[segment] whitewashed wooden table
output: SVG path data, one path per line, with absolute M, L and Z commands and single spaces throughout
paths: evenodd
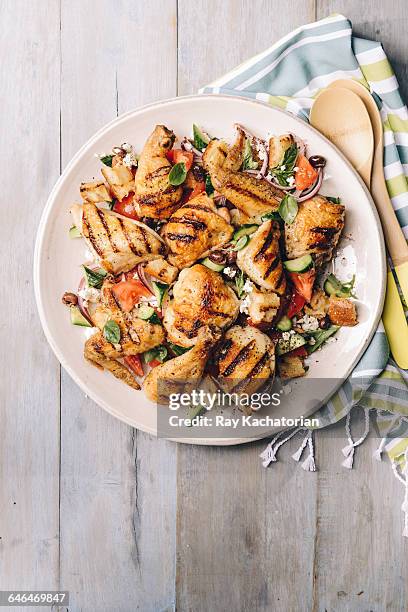
M 257 459 L 264 442 L 233 448 L 209 448 L 179 445 L 152 438 L 117 421 L 88 400 L 59 366 L 45 340 L 37 316 L 32 287 L 32 255 L 37 224 L 48 193 L 71 156 L 94 131 L 120 113 L 155 100 L 190 93 L 301 24 L 337 11 L 349 15 L 360 35 L 382 40 L 397 72 L 407 98 L 408 13 L 406 0 L 194 0 L 2 0 L 0 4 L 1 98 L 1 152 L 2 186 L 0 260 L 2 268 L 0 498 L 0 589 L 62 589 L 70 591 L 70 611 L 274 611 L 406 611 L 408 604 L 408 544 L 401 536 L 400 484 L 393 478 L 389 466 L 370 460 L 378 441 L 372 438 L 358 451 L 353 472 L 340 468 L 343 440 L 321 433 L 317 460 L 321 471 L 310 475 L 294 465 L 289 447 L 282 452 L 283 461 L 264 471 Z

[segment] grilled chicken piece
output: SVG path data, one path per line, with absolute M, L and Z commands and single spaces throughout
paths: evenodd
M 112 289 L 115 284 L 109 280 L 105 280 L 102 286 L 101 293 L 101 304 L 95 310 L 92 315 L 92 321 L 102 332 L 105 325 L 108 320 L 114 320 L 119 325 L 121 332 L 121 336 L 119 346 L 115 346 L 119 356 L 123 356 L 139 354 L 157 346 L 163 343 L 165 336 L 163 327 L 159 324 L 154 324 L 141 319 L 137 315 L 137 309 L 134 308 L 131 312 L 127 312 L 122 309 L 119 302 L 115 299 Z
M 157 125 L 147 140 L 141 153 L 135 178 L 135 196 L 134 200 L 137 212 L 140 217 L 145 216 L 158 219 L 168 219 L 178 206 L 182 195 L 182 187 L 172 186 L 169 182 L 169 176 L 172 166 L 165 154 L 173 147 L 175 139 L 174 133 L 162 125 Z
M 357 323 L 357 314 L 355 304 L 350 300 L 346 298 L 340 298 L 330 295 L 328 311 L 328 316 L 333 324 L 343 326 L 355 326 Z
M 289 149 L 295 142 L 293 137 L 290 133 L 285 135 L 277 136 L 272 136 L 269 141 L 269 150 L 268 165 L 271 170 L 282 163 L 284 155 L 287 149 Z
M 93 254 L 103 268 L 109 272 L 115 274 L 132 269 L 138 263 L 160 257 L 166 251 L 163 243 L 156 237 L 154 233 L 126 219 L 120 218 L 110 211 L 99 209 L 93 204 L 88 203 L 81 206 L 77 204 L 71 207 L 71 211 L 75 225 L 80 230 Z
M 134 190 L 134 176 L 130 169 L 121 161 L 120 162 L 111 167 L 104 165 L 101 170 L 104 177 L 108 183 L 113 194 L 118 200 L 121 200 L 130 194 L 130 192 Z
M 195 345 L 191 350 L 152 369 L 147 376 L 144 382 L 144 390 L 148 398 L 153 401 L 160 403 L 166 403 L 171 393 L 188 393 L 197 388 L 203 374 L 210 350 L 220 336 L 220 331 L 207 326 L 200 329 L 197 336 L 197 340 Z
M 99 331 L 88 339 L 85 343 L 84 352 L 84 356 L 89 362 L 98 367 L 109 371 L 117 378 L 121 380 L 136 390 L 140 390 L 140 386 L 131 373 L 126 367 L 115 359 L 123 355 L 114 349 L 111 344 L 106 341 L 102 333 Z
M 168 284 L 172 284 L 175 280 L 179 272 L 178 268 L 171 265 L 163 258 L 159 258 L 151 261 L 146 264 L 144 268 L 145 272 L 162 282 Z
M 249 326 L 242 327 L 237 325 L 228 330 L 215 352 L 213 359 L 218 371 L 217 381 L 221 388 L 228 392 L 240 390 L 240 391 L 253 392 L 274 375 L 275 366 L 274 344 L 268 336 L 255 327 Z
M 276 293 L 270 292 L 264 292 L 253 289 L 249 294 L 249 300 L 248 313 L 252 323 L 256 325 L 262 323 L 271 323 L 276 315 L 280 305 L 280 298 Z
M 286 252 L 289 259 L 293 259 L 308 254 L 315 254 L 315 260 L 318 265 L 331 258 L 333 250 L 337 244 L 344 225 L 345 208 L 340 204 L 333 203 L 318 195 L 299 204 L 297 216 L 291 225 L 285 225 L 285 240 Z
M 174 297 L 165 310 L 163 324 L 166 329 L 169 340 L 184 347 L 190 347 L 196 343 L 199 329 L 205 326 L 209 325 L 222 329 L 230 325 L 238 315 L 239 307 L 239 302 L 233 290 L 225 284 L 220 274 L 212 271 L 199 263 L 181 271 L 178 279 L 173 288 Z
M 283 197 L 284 193 L 264 179 L 259 179 L 245 172 L 240 172 L 238 162 L 242 162 L 242 149 L 244 140 L 239 132 L 237 141 L 229 151 L 226 144 L 221 141 L 214 140 L 209 143 L 203 155 L 203 166 L 209 173 L 214 187 L 241 211 L 250 217 L 256 217 L 270 211 L 277 210 Z M 241 146 L 241 156 L 238 150 Z
M 112 197 L 109 192 L 106 185 L 103 181 L 99 181 L 95 182 L 81 183 L 80 189 L 80 193 L 84 201 L 89 203 L 108 202 L 112 201 Z
M 169 249 L 168 259 L 171 264 L 181 269 L 190 265 L 200 258 L 206 256 L 213 247 L 221 246 L 229 241 L 233 233 L 233 228 L 218 212 L 213 200 L 203 192 L 176 210 L 164 227 L 162 234 Z
M 280 255 L 279 244 L 280 234 L 279 225 L 271 220 L 266 220 L 252 236 L 247 246 L 238 252 L 237 259 L 237 264 L 249 277 L 254 282 L 262 288 L 273 291 L 281 295 L 285 294 L 286 286 L 286 279 Z

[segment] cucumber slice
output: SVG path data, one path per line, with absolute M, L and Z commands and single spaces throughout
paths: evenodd
M 162 305 L 163 301 L 168 289 L 168 285 L 166 284 L 155 281 L 153 281 L 152 284 L 153 290 L 158 302 L 159 309 Z
M 70 308 L 71 323 L 78 326 L 91 328 L 92 326 L 90 322 L 83 316 L 78 307 L 73 305 Z
M 137 313 L 138 317 L 139 318 L 143 320 L 149 320 L 155 313 L 155 309 L 147 304 L 143 303 L 139 305 Z
M 283 339 L 285 338 L 280 338 L 276 347 L 276 351 L 277 355 L 282 355 L 306 344 L 306 341 L 302 335 L 296 333 L 294 334 L 290 334 L 288 339 Z
M 337 288 L 332 284 L 330 280 L 327 279 L 324 284 L 324 291 L 325 291 L 327 295 L 331 296 L 332 295 L 336 295 L 337 293 Z
M 259 227 L 258 225 L 254 224 L 248 224 L 242 226 L 234 233 L 233 237 L 233 241 L 236 241 L 243 236 L 248 236 L 254 233 Z
M 289 331 L 292 327 L 292 322 L 290 318 L 285 315 L 280 320 L 275 327 L 281 331 Z
M 214 262 L 207 257 L 201 263 L 210 269 L 217 272 L 221 272 L 224 269 L 225 265 L 223 264 L 218 264 Z
M 248 243 L 249 241 L 250 240 L 248 235 L 242 235 L 237 241 L 233 250 L 235 251 L 239 251 L 243 249 Z
M 69 233 L 69 237 L 72 239 L 76 238 L 80 238 L 82 235 L 79 229 L 74 225 L 70 228 Z
M 288 260 L 284 262 L 284 267 L 290 272 L 303 272 L 309 269 L 313 265 L 313 261 L 312 256 L 308 254 L 301 257 L 292 260 Z

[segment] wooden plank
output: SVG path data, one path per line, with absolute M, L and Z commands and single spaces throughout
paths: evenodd
M 139 609 L 147 612 L 174 607 L 175 505 L 175 446 L 136 431 L 114 419 L 84 397 L 68 376 L 64 374 L 62 391 L 61 581 L 71 592 L 72 609 L 124 610 Z M 153 1 L 145 4 L 126 1 L 119 3 L 99 2 L 97 12 L 93 2 L 76 0 L 62 3 L 62 140 L 64 165 L 81 144 L 98 128 L 119 113 L 155 99 L 169 97 L 176 94 L 176 1 Z
M 373 433 L 356 451 L 354 469 L 349 471 L 340 465 L 344 458 L 340 450 L 346 445 L 343 424 L 319 435 L 318 449 L 320 470 L 318 474 L 317 529 L 315 567 L 315 593 L 313 601 L 313 610 L 335 610 L 339 612 L 359 612 L 363 610 L 405 612 L 408 595 L 408 564 L 407 560 L 408 542 L 402 537 L 403 519 L 401 508 L 403 488 L 393 475 L 388 461 L 377 462 L 372 456 L 380 441 Z M 351 425 L 357 434 L 363 430 L 363 419 L 357 414 Z
M 2 1 L 0 45 L 3 67 L 1 74 L 2 110 L 0 117 L 2 143 L 0 158 L 3 177 L 0 254 L 2 265 L 2 295 L 1 354 L 0 413 L 2 434 L 0 448 L 0 589 L 58 589 L 59 413 L 59 367 L 43 335 L 35 306 L 32 277 L 32 256 L 36 230 L 45 201 L 59 173 L 59 13 L 57 4 Z
M 296 449 L 296 443 L 284 451 L 286 462 L 263 471 L 258 455 L 267 443 L 261 442 L 235 448 L 178 447 L 177 579 L 176 583 L 177 607 L 181 610 L 296 610 L 310 610 L 313 594 L 312 578 L 315 522 L 316 475 L 304 473 L 289 456 Z M 310 2 L 237 2 L 233 0 L 223 2 L 179 0 L 179 94 L 193 93 L 200 87 L 271 44 L 295 27 L 314 18 L 314 5 Z
M 322 18 L 333 12 L 341 13 L 352 21 L 354 34 L 365 38 L 382 42 L 385 51 L 394 69 L 399 82 L 401 92 L 404 100 L 408 101 L 408 67 L 406 59 L 408 54 L 408 42 L 406 34 L 408 26 L 408 14 L 406 0 L 395 0 L 391 3 L 380 0 L 360 0 L 356 2 L 352 0 L 317 0 L 317 17 Z

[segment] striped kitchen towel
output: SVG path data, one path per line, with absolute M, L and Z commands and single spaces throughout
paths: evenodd
M 238 95 L 256 99 L 286 110 L 307 121 L 312 102 L 321 89 L 340 78 L 356 79 L 369 89 L 381 111 L 384 129 L 384 169 L 388 190 L 401 227 L 408 238 L 408 111 L 401 98 L 397 80 L 380 43 L 353 37 L 351 22 L 342 15 L 334 15 L 325 19 L 300 27 L 260 54 L 248 60 L 233 70 L 202 89 L 201 93 Z M 404 535 L 408 535 L 408 373 L 400 370 L 389 356 L 388 343 L 381 323 L 370 345 L 350 377 L 330 401 L 314 415 L 319 421 L 321 427 L 326 427 L 346 417 L 347 446 L 343 450 L 345 467 L 352 468 L 355 447 L 363 441 L 368 432 L 370 411 L 372 411 L 382 439 L 375 456 L 379 460 L 384 450 L 390 457 L 395 475 L 404 483 L 406 494 L 403 509 L 406 513 Z M 360 439 L 353 440 L 350 430 L 350 411 L 355 405 L 365 410 L 366 429 Z M 288 439 L 296 434 L 297 430 L 277 435 L 261 456 L 265 466 L 276 459 L 276 451 Z M 314 470 L 313 443 L 313 432 L 307 431 L 301 446 L 293 458 L 298 461 L 307 445 L 310 454 L 302 465 L 307 470 Z

